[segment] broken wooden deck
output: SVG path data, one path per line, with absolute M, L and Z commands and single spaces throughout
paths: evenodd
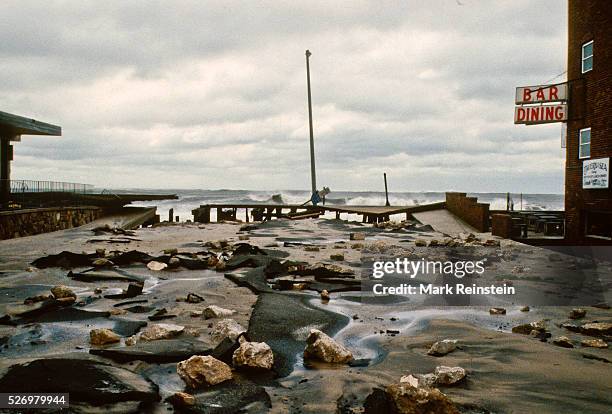
M 407 219 L 411 218 L 413 213 L 436 210 L 445 208 L 445 202 L 439 202 L 425 205 L 413 206 L 362 206 L 340 205 L 321 205 L 317 206 L 307 205 L 275 204 L 261 204 L 257 203 L 243 204 L 208 204 L 192 210 L 196 222 L 211 223 L 211 211 L 216 211 L 217 221 L 236 221 L 243 217 L 245 222 L 254 221 L 269 220 L 273 218 L 282 218 L 297 219 L 317 217 L 328 212 L 334 212 L 338 219 L 344 214 L 353 214 L 362 216 L 362 222 L 373 223 L 387 221 L 391 215 L 405 214 Z

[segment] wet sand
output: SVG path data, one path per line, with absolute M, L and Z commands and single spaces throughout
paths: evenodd
M 213 304 L 236 311 L 232 318 L 246 328 L 252 340 L 268 342 L 275 354 L 274 373 L 253 375 L 238 374 L 234 384 L 203 391 L 196 395 L 202 401 L 218 398 L 217 410 L 206 404 L 185 412 L 263 412 L 288 413 L 359 412 L 372 389 L 397 382 L 402 375 L 431 373 L 437 365 L 460 366 L 467 370 L 467 379 L 457 386 L 440 388 L 465 412 L 526 413 L 604 413 L 612 406 L 610 366 L 612 350 L 580 347 L 579 341 L 587 337 L 556 326 L 566 320 L 571 306 L 535 306 L 529 303 L 505 303 L 506 315 L 490 315 L 487 306 L 444 307 L 389 297 L 381 301 L 362 296 L 359 286 L 341 281 L 328 282 L 307 277 L 295 277 L 310 282 L 310 289 L 285 291 L 274 290 L 262 272 L 272 260 L 333 264 L 354 271 L 356 281 L 361 277 L 362 258 L 366 255 L 416 253 L 424 256 L 441 254 L 433 248 L 416 248 L 415 241 L 441 239 L 445 236 L 425 228 L 381 229 L 359 223 L 323 219 L 296 221 L 276 220 L 243 228 L 244 223 L 178 224 L 136 230 L 128 242 L 108 243 L 122 237 L 106 234 L 95 236 L 91 230 L 102 222 L 69 230 L 0 242 L 0 316 L 24 310 L 23 299 L 47 292 L 53 285 L 68 285 L 83 303 L 74 310 L 37 316 L 16 326 L 0 325 L 1 352 L 0 368 L 4 374 L 10 365 L 38 358 L 88 358 L 135 372 L 157 386 L 160 402 L 140 406 L 140 412 L 167 412 L 174 408 L 163 399 L 186 387 L 176 373 L 176 362 L 119 361 L 87 353 L 92 348 L 124 348 L 124 339 L 151 321 L 147 318 L 162 308 L 175 317 L 158 322 L 182 325 L 187 331 L 174 342 L 162 342 L 146 352 L 168 354 L 172 350 L 211 349 L 215 346 L 210 336 L 212 321 L 191 314 Z M 248 266 L 219 272 L 213 269 L 151 271 L 143 264 L 133 263 L 112 271 L 145 281 L 142 294 L 130 299 L 107 299 L 104 295 L 122 292 L 130 280 L 79 281 L 67 277 L 68 269 L 57 267 L 38 269 L 30 264 L 38 258 L 63 251 L 92 253 L 101 248 L 125 252 L 135 250 L 158 257 L 168 248 L 191 254 L 209 249 L 205 242 L 226 240 L 230 246 L 245 242 L 263 249 L 269 254 L 242 258 L 255 261 Z M 354 366 L 305 363 L 302 354 L 310 327 L 323 330 L 350 349 L 359 363 Z M 541 263 L 552 270 L 559 261 L 549 261 L 550 251 L 503 242 L 492 250 L 512 251 L 515 257 L 493 263 L 488 272 L 493 279 L 526 277 L 508 272 L 519 264 L 534 267 Z M 573 340 L 577 347 L 568 350 L 526 335 L 510 333 L 513 326 L 549 318 L 547 326 L 553 338 L 562 334 Z M 112 328 L 124 337 L 118 346 L 94 347 L 89 344 L 89 330 L 100 327 Z M 433 342 L 446 338 L 459 340 L 459 349 L 443 357 L 428 356 L 427 351 Z M 612 310 L 586 307 L 585 321 L 612 321 Z M 205 300 L 200 303 L 187 303 L 181 299 L 194 292 Z M 331 300 L 323 303 L 317 290 L 330 286 Z M 604 299 L 609 298 L 608 283 L 596 286 Z M 349 240 L 350 232 L 365 233 L 366 240 Z M 142 306 L 122 314 L 108 315 L 136 305 Z M 519 311 L 522 305 L 532 305 L 529 313 Z M 343 260 L 330 260 L 333 254 L 343 254 Z M 147 302 L 114 306 L 130 300 Z M 85 404 L 78 409 L 84 412 L 93 410 Z M 490 249 L 476 254 L 492 255 Z M 73 273 L 85 270 L 76 266 Z M 118 412 L 134 409 L 122 407 Z

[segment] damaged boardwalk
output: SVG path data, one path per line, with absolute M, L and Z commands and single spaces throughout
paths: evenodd
M 274 218 L 286 218 L 294 220 L 308 218 L 315 218 L 329 212 L 335 213 L 337 219 L 341 219 L 341 214 L 352 214 L 361 215 L 363 223 L 374 223 L 388 221 L 391 215 L 406 214 L 406 219 L 410 219 L 413 213 L 444 209 L 446 202 L 440 202 L 418 206 L 351 206 L 329 205 L 314 206 L 310 205 L 270 204 L 208 204 L 192 210 L 194 221 L 204 223 L 211 223 L 211 211 L 216 212 L 217 221 L 236 221 L 243 217 L 246 222 L 267 220 Z

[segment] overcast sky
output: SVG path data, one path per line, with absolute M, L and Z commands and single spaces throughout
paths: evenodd
M 382 173 L 387 171 L 391 190 L 563 192 L 564 151 L 560 147 L 560 124 L 524 127 L 513 125 L 514 87 L 543 83 L 566 70 L 567 5 L 565 0 L 530 1 L 419 0 L 389 1 L 147 1 L 4 1 L 0 2 L 0 110 L 63 126 L 63 137 L 24 137 L 14 148 L 13 178 L 81 182 L 109 188 L 310 189 L 305 49 L 310 49 L 315 145 L 319 186 L 329 186 L 334 190 L 383 190 Z

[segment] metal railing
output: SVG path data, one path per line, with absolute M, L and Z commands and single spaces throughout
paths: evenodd
M 49 181 L 27 180 L 0 180 L 0 188 L 6 189 L 9 185 L 11 195 L 12 194 L 37 193 L 60 192 L 85 194 L 93 191 L 94 185 L 68 182 Z
M 6 180 L 0 180 L 0 211 L 30 208 L 66 206 L 77 206 L 87 204 L 84 194 L 89 194 L 93 193 L 94 185 L 76 183 L 52 181 L 30 180 Z

